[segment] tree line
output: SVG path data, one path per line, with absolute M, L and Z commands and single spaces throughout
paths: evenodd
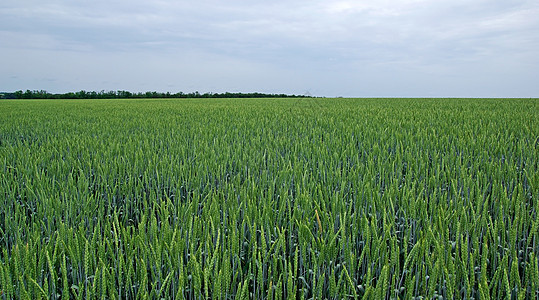
M 24 91 L 20 90 L 12 93 L 1 93 L 0 96 L 5 99 L 116 99 L 139 98 L 288 98 L 309 97 L 304 95 L 274 94 L 260 93 L 256 92 L 250 93 L 233 92 L 217 93 L 206 93 L 202 94 L 197 91 L 188 93 L 179 92 L 177 93 L 149 91 L 147 92 L 139 92 L 135 93 L 121 90 L 115 91 L 105 91 L 103 90 L 99 92 L 93 91 L 86 91 L 82 90 L 77 92 L 59 93 L 52 93 L 42 90 L 28 90 Z

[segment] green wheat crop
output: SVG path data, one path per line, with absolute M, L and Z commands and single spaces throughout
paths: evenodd
M 539 100 L 533 99 L 154 99 L 142 100 L 2 100 L 0 104 L 0 299 L 412 299 L 534 299 L 539 298 Z

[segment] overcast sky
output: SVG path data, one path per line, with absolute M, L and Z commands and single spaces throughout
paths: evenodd
M 31 90 L 46 90 L 50 92 L 117 90 L 179 92 L 252 92 L 310 94 L 317 96 L 387 97 L 539 97 L 539 1 L 421 0 L 334 1 L 262 0 L 199 0 L 195 1 L 173 0 L 1 0 L 0 5 L 0 91 Z

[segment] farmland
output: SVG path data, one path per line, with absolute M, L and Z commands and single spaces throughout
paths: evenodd
M 539 295 L 539 99 L 307 99 L 4 100 L 0 101 L 0 299 L 159 299 L 329 299 L 493 298 L 536 299 Z

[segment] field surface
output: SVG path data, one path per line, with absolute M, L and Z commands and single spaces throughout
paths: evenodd
M 539 295 L 539 99 L 155 99 L 147 100 L 0 100 L 0 299 L 343 299 L 472 299 L 537 299 Z

